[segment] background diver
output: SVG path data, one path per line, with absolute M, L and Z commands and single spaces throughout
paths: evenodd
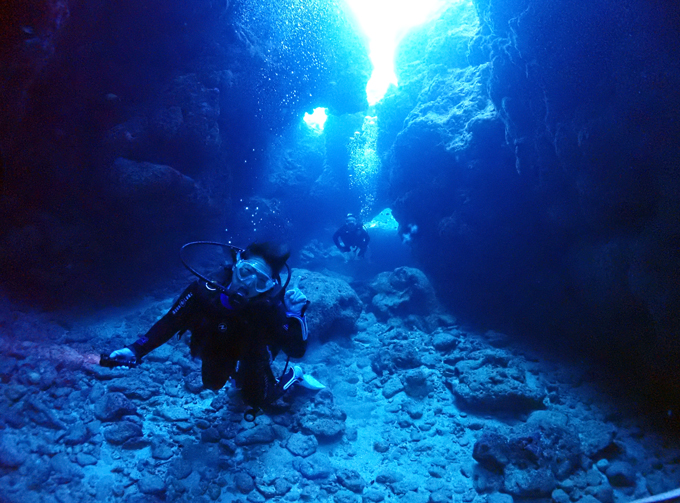
M 333 240 L 337 248 L 344 253 L 349 253 L 357 251 L 357 257 L 364 257 L 370 240 L 370 237 L 358 218 L 351 213 L 346 216 L 345 224 L 336 231 L 333 236 Z

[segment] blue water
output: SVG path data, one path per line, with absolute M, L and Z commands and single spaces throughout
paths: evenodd
M 548 502 L 620 503 L 665 493 L 680 487 L 678 332 L 678 139 L 678 7 L 668 2 L 452 2 L 434 18 L 401 35 L 394 62 L 397 80 L 377 103 L 365 91 L 375 67 L 361 20 L 339 1 L 262 0 L 109 2 L 84 5 L 59 0 L 38 7 L 11 1 L 0 37 L 0 293 L 0 502 L 178 501 L 207 502 Z M 175 337 L 148 354 L 136 368 L 103 368 L 98 358 L 144 337 L 196 277 L 181 264 L 179 247 L 197 239 L 244 247 L 254 241 L 272 240 L 290 246 L 291 287 L 297 285 L 308 300 L 309 345 L 304 357 L 291 360 L 326 388 L 314 391 L 297 384 L 250 423 L 242 394 L 233 380 L 216 392 L 202 387 L 201 361 L 190 354 L 191 333 Z M 371 238 L 365 257 L 339 251 L 331 239 L 350 212 L 358 218 Z M 223 247 L 193 247 L 185 259 L 204 276 L 230 260 Z M 328 115 L 322 130 L 303 118 L 319 108 Z M 287 356 L 282 352 L 271 362 L 275 377 L 283 374 Z M 377 24 L 385 25 L 401 4 L 396 1 Z

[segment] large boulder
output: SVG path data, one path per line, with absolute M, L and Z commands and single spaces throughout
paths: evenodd
M 470 354 L 468 359 L 457 362 L 452 369 L 453 376 L 449 383 L 459 407 L 478 413 L 521 416 L 531 411 L 544 408 L 543 402 L 546 396 L 545 386 L 538 378 L 528 372 L 521 358 L 510 358 L 494 350 L 484 350 Z
M 523 424 L 513 428 L 509 435 L 492 432 L 484 432 L 476 442 L 473 449 L 473 457 L 484 468 L 501 476 L 505 492 L 517 498 L 536 498 L 549 496 L 556 487 L 558 481 L 563 480 L 574 473 L 580 466 L 581 451 L 579 437 L 574 428 L 564 425 L 559 417 L 544 415 L 543 421 Z M 552 425 L 550 420 L 557 420 Z
M 302 269 L 296 269 L 293 280 L 297 277 L 300 278 L 299 287 L 311 303 L 306 315 L 310 336 L 315 339 L 326 340 L 332 337 L 339 337 L 348 338 L 355 330 L 355 325 L 362 311 L 363 305 L 357 294 L 347 282 L 341 279 L 328 276 L 323 274 Z
M 370 284 L 370 288 L 373 293 L 371 307 L 383 319 L 396 316 L 419 315 L 428 315 L 441 310 L 437 301 L 433 287 L 423 272 L 417 269 L 409 267 L 399 267 L 393 271 L 380 273 Z

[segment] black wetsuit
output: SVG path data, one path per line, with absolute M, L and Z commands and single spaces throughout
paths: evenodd
M 307 345 L 307 330 L 304 316 L 287 312 L 281 297 L 252 299 L 242 307 L 232 307 L 227 297 L 205 281 L 200 280 L 194 282 L 186 289 L 168 312 L 152 326 L 146 335 L 128 347 L 134 352 L 138 359 L 166 342 L 176 334 L 191 331 L 191 354 L 201 358 L 203 386 L 215 390 L 220 389 L 230 377 L 234 378 L 242 393 L 244 402 L 254 407 L 261 407 L 271 403 L 284 394 L 283 381 L 278 384 L 271 368 L 271 362 L 282 349 L 289 357 L 299 358 L 304 355 Z M 231 280 L 231 270 L 225 269 L 218 281 L 221 285 L 228 285 Z
M 343 252 L 350 252 L 354 248 L 359 248 L 358 256 L 363 258 L 370 240 L 370 238 L 366 230 L 361 225 L 355 224 L 345 224 L 333 234 L 333 240 L 338 249 Z

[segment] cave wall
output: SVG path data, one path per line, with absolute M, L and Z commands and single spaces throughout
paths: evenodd
M 680 9 L 673 3 L 599 0 L 595 2 L 478 0 L 451 7 L 441 19 L 410 35 L 402 44 L 398 58 L 400 85 L 379 104 L 380 152 L 390 178 L 395 215 L 421 264 L 457 313 L 483 327 L 500 329 L 542 340 L 554 347 L 600 359 L 606 368 L 619 370 L 633 388 L 642 387 L 655 399 L 678 398 L 680 339 L 680 227 L 678 149 L 680 144 L 678 35 Z
M 680 179 L 678 172 L 680 73 L 678 58 L 680 7 L 665 1 L 476 0 L 451 6 L 438 20 L 407 36 L 398 53 L 399 88 L 392 88 L 377 108 L 380 132 L 378 143 L 395 215 L 419 262 L 456 313 L 480 325 L 551 340 L 552 345 L 600 357 L 607 365 L 629 368 L 632 385 L 644 382 L 677 393 L 680 313 Z M 47 302 L 126 295 L 145 288 L 154 275 L 177 263 L 178 245 L 192 238 L 220 237 L 225 226 L 245 236 L 256 220 L 260 229 L 288 239 L 313 215 L 317 203 L 332 201 L 338 213 L 349 201 L 342 201 L 343 137 L 357 125 L 366 106 L 365 87 L 371 70 L 365 48 L 338 3 L 318 0 L 298 10 L 290 0 L 260 2 L 253 0 L 147 1 L 9 0 L 0 37 L 0 162 L 0 271 L 5 289 Z M 328 124 L 326 144 L 296 126 L 303 113 L 317 106 L 327 106 L 335 118 Z M 262 214 L 253 216 L 252 201 Z
M 142 1 L 10 0 L 3 9 L 0 55 L 0 85 L 3 89 L 0 112 L 1 193 L 0 200 L 0 274 L 9 292 L 49 304 L 97 298 L 106 304 L 114 291 L 126 296 L 149 287 L 148 283 L 177 264 L 178 246 L 191 239 L 227 239 L 223 229 L 244 235 L 253 228 L 246 206 L 260 186 L 270 160 L 269 147 L 288 136 L 305 112 L 322 105 L 342 115 L 366 108 L 365 88 L 371 69 L 365 48 L 338 1 L 307 1 L 304 10 L 291 0 L 264 2 L 249 0 L 146 0 Z M 282 223 L 275 213 L 279 200 L 265 200 L 266 220 L 257 230 L 281 237 Z

